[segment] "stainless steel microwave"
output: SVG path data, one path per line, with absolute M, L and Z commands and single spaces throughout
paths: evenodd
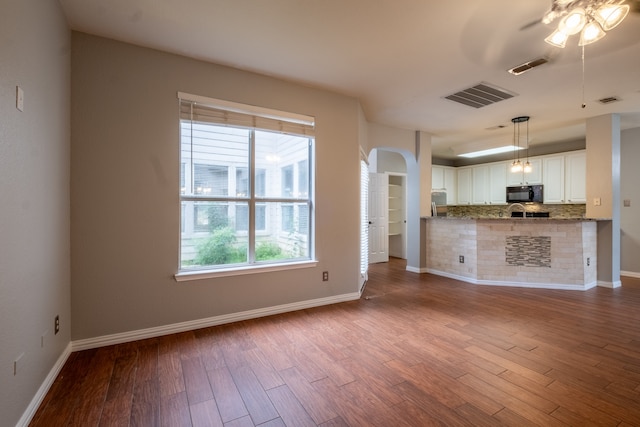
M 523 186 L 510 186 L 506 188 L 506 199 L 507 203 L 543 203 L 543 185 L 525 185 Z

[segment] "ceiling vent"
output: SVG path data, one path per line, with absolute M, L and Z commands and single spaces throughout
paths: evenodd
M 508 72 L 515 75 L 519 75 L 536 67 L 545 64 L 549 60 L 543 57 L 525 63 L 512 68 L 508 70 Z
M 475 108 L 479 108 L 514 97 L 515 94 L 486 83 L 480 83 L 480 84 L 445 97 L 447 99 Z
M 614 96 L 610 97 L 606 97 L 598 100 L 599 102 L 603 104 L 607 104 L 619 101 L 619 98 L 618 98 Z

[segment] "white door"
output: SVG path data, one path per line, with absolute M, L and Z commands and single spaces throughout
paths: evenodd
M 369 183 L 369 263 L 387 262 L 389 258 L 388 251 L 388 174 L 371 173 Z

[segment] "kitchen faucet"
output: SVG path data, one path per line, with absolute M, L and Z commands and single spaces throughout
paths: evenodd
M 519 203 L 512 203 L 508 208 L 507 213 L 510 214 L 514 211 L 513 210 L 512 208 L 516 206 L 521 208 L 524 214 L 525 212 L 526 214 L 526 208 L 523 204 Z M 527 215 L 523 214 L 523 218 L 524 217 Z

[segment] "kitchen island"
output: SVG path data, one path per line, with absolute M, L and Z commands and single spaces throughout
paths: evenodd
M 453 217 L 426 217 L 427 248 L 426 255 L 427 272 L 476 284 L 561 289 L 585 290 L 597 286 L 597 221 L 579 218 L 475 218 Z

